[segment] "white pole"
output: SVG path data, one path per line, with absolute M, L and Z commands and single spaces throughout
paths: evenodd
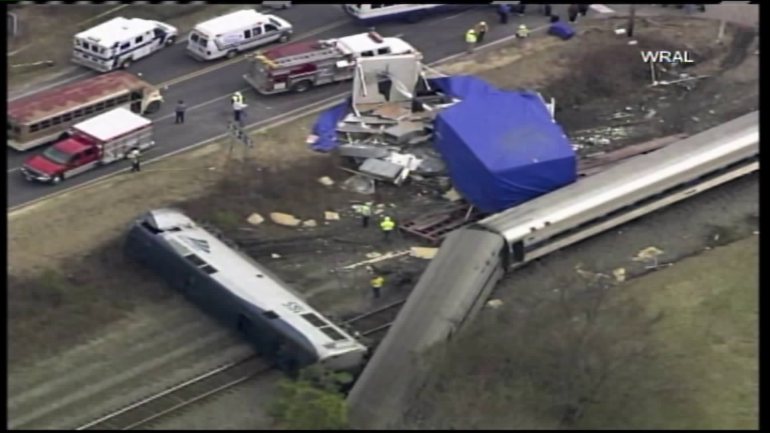
M 720 25 L 718 33 L 717 42 L 721 44 L 724 37 L 725 30 L 726 28 L 726 20 L 722 19 L 720 22 Z

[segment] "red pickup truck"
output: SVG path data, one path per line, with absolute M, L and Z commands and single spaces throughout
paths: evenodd
M 66 178 L 72 177 L 99 166 L 125 159 L 132 150 L 144 151 L 154 145 L 151 121 L 124 108 L 118 108 L 75 125 L 68 132 L 68 136 L 54 144 L 41 154 L 33 156 L 26 160 L 20 171 L 27 180 L 57 184 Z

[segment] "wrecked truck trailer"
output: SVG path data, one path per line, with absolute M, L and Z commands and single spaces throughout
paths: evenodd
M 561 128 L 554 120 L 539 94 L 532 92 L 516 92 L 500 90 L 478 78 L 470 76 L 440 78 L 433 82 L 448 93 L 461 98 L 460 102 L 440 112 L 436 119 L 434 145 L 447 165 L 453 185 L 471 204 L 486 213 L 499 212 L 574 182 L 577 177 L 577 159 L 573 147 Z

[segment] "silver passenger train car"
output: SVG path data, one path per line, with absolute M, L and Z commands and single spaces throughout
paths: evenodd
M 753 112 L 650 153 L 632 158 L 606 170 L 528 202 L 480 221 L 479 225 L 490 231 L 501 234 L 509 245 L 514 263 L 528 261 L 595 234 L 759 169 L 759 113 Z
M 319 363 L 335 370 L 356 370 L 363 362 L 368 349 L 354 338 L 309 306 L 282 281 L 250 258 L 232 248 L 177 210 L 157 209 L 143 214 L 131 226 L 125 242 L 126 254 L 152 269 L 196 304 L 222 322 L 235 329 L 254 345 L 258 353 L 271 359 L 282 369 L 292 372 L 309 365 Z
M 633 158 L 592 176 L 485 219 L 473 226 L 452 233 L 445 239 L 438 253 L 431 262 L 385 337 L 348 395 L 351 421 L 356 428 L 398 428 L 398 420 L 419 382 L 419 353 L 452 335 L 478 311 L 505 271 L 596 234 L 759 169 L 759 153 L 758 112 L 754 112 L 645 155 Z

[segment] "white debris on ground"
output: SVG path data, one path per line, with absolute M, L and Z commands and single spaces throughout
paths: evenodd
M 309 220 L 303 221 L 302 224 L 303 227 L 309 227 L 307 228 L 317 227 L 317 223 L 315 220 L 311 219 Z
M 500 307 L 504 304 L 502 300 L 498 299 L 492 299 L 494 300 L 489 300 L 486 305 L 491 308 L 495 309 Z
M 438 248 L 426 247 L 411 247 L 410 251 L 410 255 L 416 258 L 427 259 L 429 260 L 434 258 L 438 251 Z
M 639 251 L 633 259 L 635 261 L 649 261 L 655 259 L 663 253 L 663 251 L 653 246 L 650 246 Z
M 329 177 L 327 176 L 325 176 L 320 178 L 319 177 L 318 182 L 321 184 L 325 186 L 333 186 L 335 182 Z
M 613 275 L 615 278 L 617 282 L 624 282 L 626 279 L 626 269 L 621 267 L 614 270 L 613 271 Z
M 324 214 L 324 219 L 327 221 L 336 221 L 340 220 L 340 216 L 339 213 L 330 211 L 325 211 Z
M 443 193 L 443 198 L 444 198 L 450 201 L 455 202 L 461 200 L 462 198 L 458 192 L 457 193 L 456 189 L 452 188 L 444 194 Z
M 264 222 L 264 218 L 259 214 L 257 213 L 253 213 L 247 218 L 247 222 L 252 225 L 258 225 Z
M 366 265 L 404 256 L 410 253 L 410 249 L 405 251 L 397 251 L 389 252 L 385 254 L 375 253 L 371 253 L 367 254 L 367 257 L 374 254 L 379 254 L 375 257 L 370 258 L 367 260 L 363 261 L 342 267 L 342 269 L 346 270 L 350 270 Z
M 279 225 L 291 227 L 295 227 L 300 225 L 302 221 L 294 216 L 289 214 L 278 212 L 273 212 L 269 215 L 271 220 L 275 223 Z
M 281 258 L 281 255 L 280 255 L 276 253 L 272 253 L 270 258 L 277 259 Z

